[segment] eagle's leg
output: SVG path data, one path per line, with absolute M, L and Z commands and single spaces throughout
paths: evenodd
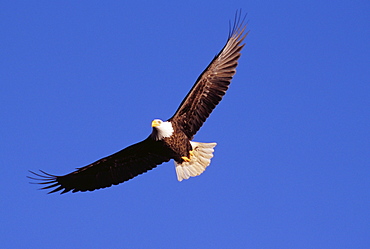
M 183 156 L 184 157 L 180 157 L 186 162 L 190 162 L 191 161 L 191 157 L 194 156 L 193 150 L 189 151 L 189 157 Z

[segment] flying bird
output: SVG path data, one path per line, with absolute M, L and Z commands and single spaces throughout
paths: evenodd
M 225 94 L 236 71 L 241 50 L 244 46 L 243 41 L 248 33 L 244 21 L 245 17 L 241 19 L 240 12 L 235 15 L 234 24 L 231 26 L 226 44 L 201 74 L 172 117 L 166 121 L 154 119 L 151 124 L 153 132 L 144 140 L 86 166 L 79 168 L 75 171 L 62 176 L 53 175 L 40 170 L 41 174 L 30 171 L 34 176 L 29 178 L 39 181 L 38 184 L 46 184 L 42 189 L 52 189 L 49 193 L 61 191 L 60 193 L 93 191 L 98 189 L 105 188 L 125 182 L 172 159 L 174 160 L 177 177 L 178 181 L 202 174 L 209 165 L 213 154 L 216 143 L 204 143 L 192 141 L 193 137 L 198 131 Z

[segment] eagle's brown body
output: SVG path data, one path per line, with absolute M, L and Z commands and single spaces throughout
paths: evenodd
M 189 138 L 186 136 L 184 132 L 180 129 L 178 125 L 174 124 L 173 123 L 174 132 L 172 136 L 164 138 L 163 140 L 165 147 L 169 148 L 172 151 L 173 155 L 172 157 L 176 162 L 181 163 L 184 161 L 183 157 L 190 157 L 190 153 L 189 153 L 192 149 Z

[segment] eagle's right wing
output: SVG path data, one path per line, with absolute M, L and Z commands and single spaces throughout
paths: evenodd
M 245 33 L 246 26 L 243 24 L 243 20 L 240 20 L 240 14 L 237 13 L 235 19 L 234 25 L 229 35 L 227 42 L 221 51 L 215 57 L 212 61 L 199 77 L 188 94 L 184 99 L 176 112 L 168 121 L 175 122 L 182 127 L 189 139 L 192 139 L 216 106 L 221 100 L 228 88 L 232 78 L 236 72 L 236 68 L 238 64 L 238 60 L 240 56 L 240 52 L 245 45 L 241 43 L 249 32 Z

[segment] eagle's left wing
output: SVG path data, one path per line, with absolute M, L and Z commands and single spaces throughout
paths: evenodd
M 63 176 L 50 175 L 41 170 L 42 174 L 29 171 L 39 178 L 37 178 L 28 176 L 28 178 L 39 181 L 39 184 L 47 184 L 47 186 L 42 188 L 43 189 L 56 188 L 49 192 L 50 193 L 61 191 L 61 194 L 71 191 L 76 192 L 92 191 L 97 189 L 109 187 L 123 182 L 133 178 L 136 176 L 154 168 L 161 163 L 169 161 L 168 153 L 159 145 L 160 141 L 154 141 L 150 137 L 140 142 L 130 146 L 116 153 L 101 159 L 84 167 L 80 168 L 73 172 Z

